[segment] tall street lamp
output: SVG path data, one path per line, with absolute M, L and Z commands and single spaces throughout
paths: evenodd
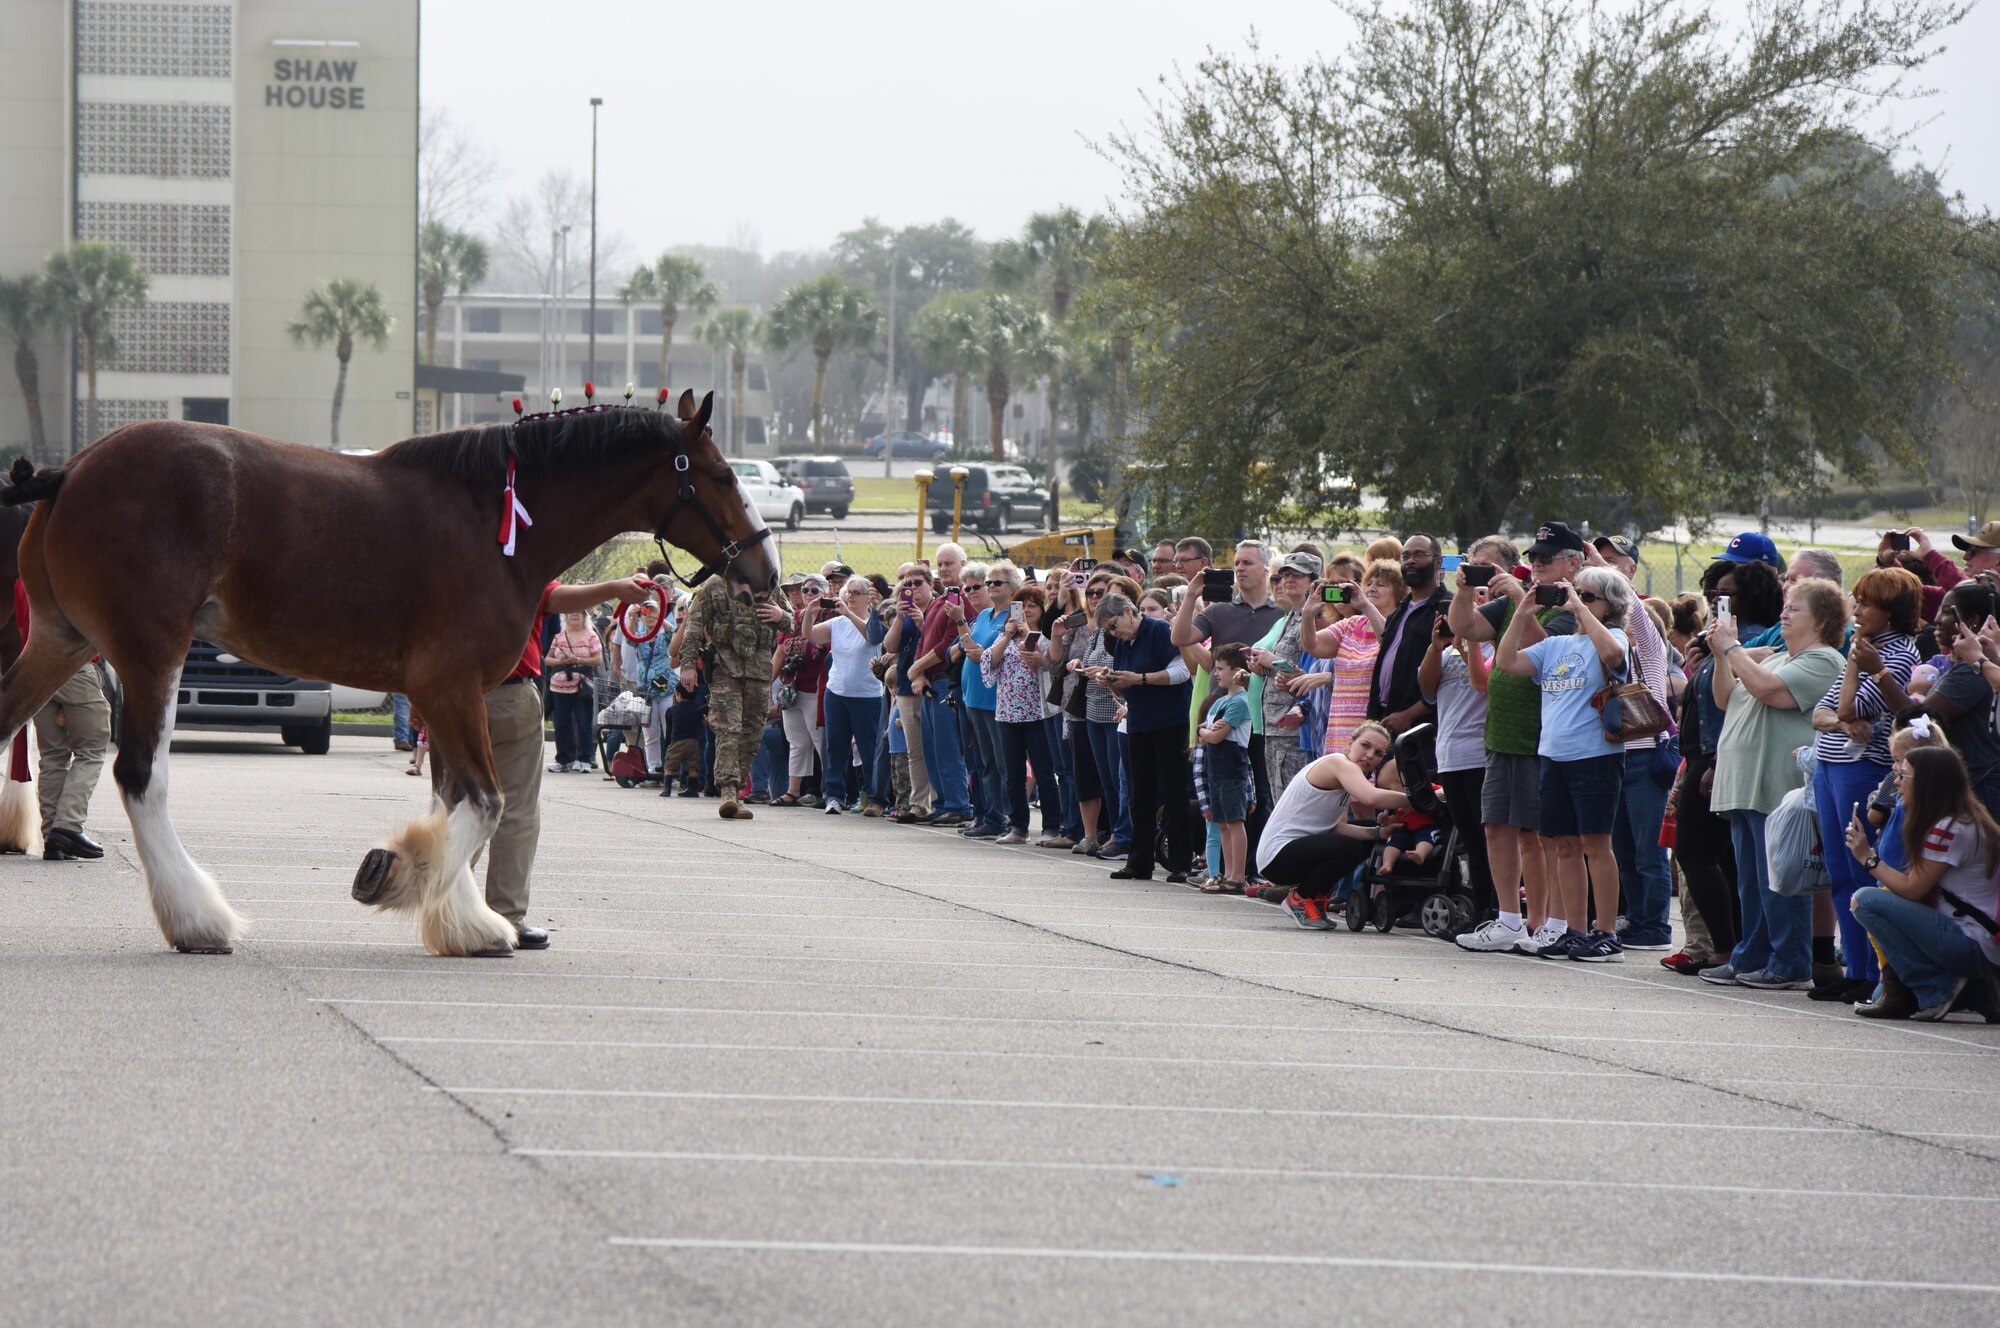
M 588 355 L 590 367 L 585 377 L 595 378 L 596 373 L 595 347 L 597 332 L 597 208 L 598 186 L 598 114 L 603 100 L 599 97 L 591 97 L 589 101 L 592 122 L 591 185 L 589 299 L 589 323 Z

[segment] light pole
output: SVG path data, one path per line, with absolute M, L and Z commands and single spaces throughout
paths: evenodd
M 893 400 L 895 377 L 895 322 L 897 259 L 892 250 L 889 275 L 887 332 L 887 376 L 885 384 L 883 439 L 884 479 L 892 478 L 893 436 Z
M 597 213 L 598 179 L 598 114 L 603 98 L 591 96 L 590 101 L 592 127 L 589 284 L 589 331 L 588 346 L 589 368 L 585 377 L 594 377 L 596 373 L 595 347 L 597 332 Z

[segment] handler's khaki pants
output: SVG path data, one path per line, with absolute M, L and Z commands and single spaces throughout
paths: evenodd
M 80 832 L 88 813 L 90 800 L 98 784 L 108 748 L 111 723 L 110 708 L 101 687 L 96 664 L 87 663 L 65 683 L 34 717 L 39 755 L 39 801 L 44 832 L 57 828 Z
M 907 746 L 909 777 L 911 788 L 910 807 L 919 813 L 928 814 L 932 808 L 934 795 L 922 749 L 921 718 L 922 697 L 899 695 L 895 697 Z
M 492 751 L 504 804 L 499 826 L 489 842 L 485 892 L 488 905 L 517 925 L 524 921 L 529 898 L 529 880 L 539 835 L 539 797 L 545 748 L 543 717 L 538 689 L 530 682 L 503 684 L 485 695 Z

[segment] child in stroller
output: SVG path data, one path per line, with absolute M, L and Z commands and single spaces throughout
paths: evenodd
M 1360 931 L 1372 920 L 1377 930 L 1386 933 L 1399 923 L 1420 925 L 1427 935 L 1449 940 L 1472 925 L 1473 909 L 1470 881 L 1458 832 L 1433 781 L 1435 729 L 1430 724 L 1417 725 L 1395 739 L 1393 761 L 1385 763 L 1376 780 L 1382 788 L 1404 787 L 1411 801 L 1409 810 L 1384 816 L 1385 841 L 1371 862 L 1359 870 L 1360 879 L 1345 897 L 1345 918 L 1350 931 Z

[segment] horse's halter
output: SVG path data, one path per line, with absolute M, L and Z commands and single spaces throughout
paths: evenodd
M 653 535 L 669 574 L 688 588 L 693 589 L 725 568 L 745 551 L 772 535 L 767 525 L 743 540 L 731 540 L 700 499 L 694 484 L 686 448 L 687 422 L 682 421 L 682 443 L 677 446 L 673 459 L 674 469 L 679 473 L 679 487 L 675 502 L 661 519 Z M 721 546 L 716 557 L 703 564 L 691 578 L 682 576 L 674 566 L 666 539 L 667 527 L 682 507 L 691 508 L 706 526 Z
M 691 590 L 721 571 L 748 549 L 772 535 L 767 525 L 743 540 L 731 540 L 701 500 L 694 484 L 685 440 L 692 421 L 679 420 L 681 439 L 675 446 L 673 465 L 680 478 L 677 497 L 655 529 L 654 538 L 670 575 Z M 721 546 L 718 556 L 702 564 L 693 577 L 685 577 L 674 566 L 666 539 L 666 529 L 682 507 L 692 508 Z M 521 398 L 513 400 L 517 425 L 576 415 L 604 413 L 619 407 L 593 402 L 583 407 L 523 415 Z M 595 396 L 593 384 L 585 383 L 586 401 Z M 625 406 L 629 408 L 632 388 L 629 383 L 625 390 Z M 552 405 L 560 406 L 560 389 L 552 393 Z M 668 392 L 660 389 L 659 404 L 664 409 Z M 512 503 L 512 473 L 510 468 L 508 501 Z

